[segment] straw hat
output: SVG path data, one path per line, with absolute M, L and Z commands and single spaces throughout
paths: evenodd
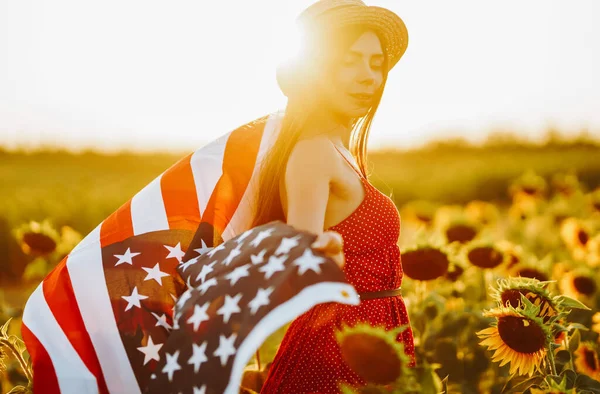
M 381 39 L 382 46 L 388 57 L 388 71 L 392 69 L 406 51 L 408 44 L 408 32 L 403 20 L 395 13 L 385 8 L 374 6 L 367 6 L 362 0 L 319 0 L 307 8 L 297 17 L 296 22 L 302 34 L 307 35 L 323 26 L 332 27 L 343 27 L 353 25 L 361 25 L 371 29 L 377 33 Z M 277 81 L 281 89 L 286 96 L 292 90 L 295 83 L 303 83 L 295 80 L 299 79 L 299 65 L 297 59 L 290 59 L 277 67 Z

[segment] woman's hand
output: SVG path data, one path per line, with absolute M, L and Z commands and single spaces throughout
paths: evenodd
M 325 231 L 317 236 L 317 238 L 311 245 L 312 248 L 322 252 L 328 257 L 335 261 L 338 266 L 342 269 L 345 263 L 345 258 L 343 250 L 343 240 L 342 236 L 338 232 L 332 231 Z

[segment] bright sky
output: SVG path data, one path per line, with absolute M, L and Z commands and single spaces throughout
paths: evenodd
M 0 145 L 12 147 L 45 144 L 73 148 L 94 147 L 98 149 L 192 150 L 244 123 L 285 106 L 285 98 L 275 83 L 275 65 L 287 53 L 294 17 L 313 0 L 160 1 L 146 0 L 55 0 L 51 2 L 26 0 L 0 0 Z M 367 0 L 367 4 L 387 7 L 401 16 L 409 29 L 410 43 L 405 55 L 390 74 L 383 100 L 371 131 L 370 147 L 391 146 L 412 147 L 436 139 L 460 135 L 474 141 L 482 139 L 490 130 L 510 129 L 533 138 L 541 136 L 549 125 L 574 134 L 584 127 L 600 139 L 600 0 L 507 0 L 500 2 L 473 0 Z

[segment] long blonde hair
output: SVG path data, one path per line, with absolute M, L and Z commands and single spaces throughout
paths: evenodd
M 306 123 L 316 112 L 314 96 L 319 88 L 315 86 L 306 86 L 303 90 L 294 95 L 288 95 L 288 101 L 282 121 L 281 128 L 271 148 L 266 154 L 259 170 L 259 180 L 258 191 L 251 228 L 276 220 L 286 221 L 281 203 L 279 186 L 292 150 L 302 134 Z M 385 59 L 383 67 L 384 71 L 383 81 L 372 106 L 366 115 L 352 121 L 349 142 L 349 150 L 356 160 L 363 175 L 367 177 L 367 142 L 372 121 L 379 106 L 387 78 L 387 55 L 384 53 Z M 349 28 L 339 29 L 328 34 L 334 34 L 342 40 L 335 41 L 335 46 L 324 51 L 321 47 L 318 53 L 326 55 L 327 59 L 318 59 L 325 62 L 327 71 L 331 71 L 340 60 L 343 53 L 366 29 L 360 26 L 350 26 Z M 317 63 L 317 59 L 308 59 L 313 60 Z

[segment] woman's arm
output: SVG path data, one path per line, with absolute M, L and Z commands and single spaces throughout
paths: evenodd
M 297 229 L 311 232 L 319 236 L 312 245 L 314 249 L 322 251 L 330 257 L 342 268 L 345 261 L 343 251 L 343 239 L 339 233 L 332 231 L 324 231 L 325 214 L 329 197 L 329 190 L 333 172 L 337 164 L 334 149 L 329 140 L 324 137 L 318 137 L 298 141 L 289 156 L 284 177 L 284 182 L 287 198 L 287 209 L 286 218 L 287 224 Z

